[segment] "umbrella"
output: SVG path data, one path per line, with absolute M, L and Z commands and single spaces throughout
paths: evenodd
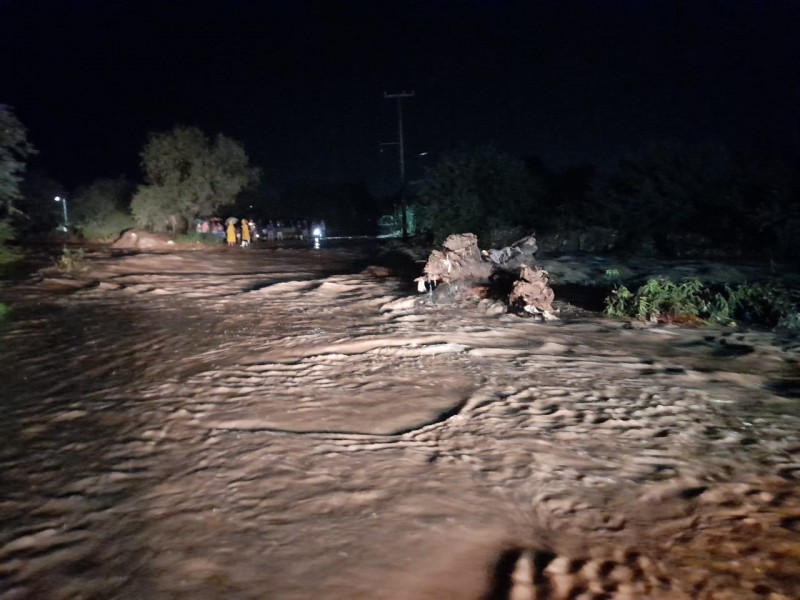
M 234 224 L 238 222 L 238 219 L 235 217 L 228 217 L 225 222 L 226 224 L 230 223 L 234 223 Z

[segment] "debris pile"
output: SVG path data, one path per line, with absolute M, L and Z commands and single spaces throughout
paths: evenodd
M 111 246 L 112 249 L 121 250 L 135 250 L 156 252 L 174 250 L 176 245 L 174 241 L 167 236 L 142 230 L 126 230 Z
M 535 265 L 535 254 L 538 248 L 534 236 L 530 235 L 505 248 L 480 252 L 476 236 L 471 233 L 450 235 L 444 242 L 441 250 L 433 250 L 426 263 L 422 275 L 415 280 L 419 291 L 432 293 L 441 284 L 452 290 L 468 290 L 471 295 L 479 297 L 502 296 L 511 310 L 533 315 L 544 320 L 556 319 L 552 306 L 554 295 L 549 285 L 547 272 Z M 508 294 L 508 281 L 513 281 Z
M 552 303 L 554 299 L 554 292 L 549 285 L 547 272 L 542 269 L 523 264 L 520 269 L 519 278 L 514 284 L 508 302 L 511 309 L 520 309 L 526 312 L 540 317 L 544 320 L 556 320 L 552 307 Z
M 424 276 L 418 279 L 418 289 L 425 291 L 425 285 L 435 286 L 441 283 L 449 283 L 457 281 L 464 281 L 479 282 L 488 281 L 492 271 L 491 265 L 483 260 L 477 244 L 477 236 L 471 233 L 450 235 L 444 242 L 441 250 L 433 250 L 424 268 Z

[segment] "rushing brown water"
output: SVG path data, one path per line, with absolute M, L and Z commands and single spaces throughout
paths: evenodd
M 92 258 L 87 272 L 8 285 L 0 293 L 14 308 L 14 317 L 0 326 L 0 598 L 332 598 L 800 598 L 800 418 L 797 405 L 798 353 L 794 345 L 769 333 L 639 327 L 569 310 L 558 323 L 542 324 L 502 313 L 490 303 L 443 306 L 404 291 L 406 286 L 376 269 L 350 269 L 365 257 L 350 251 L 239 251 Z

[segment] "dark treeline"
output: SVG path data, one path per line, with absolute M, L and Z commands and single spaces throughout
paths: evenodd
M 554 171 L 538 158 L 517 158 L 492 147 L 465 149 L 443 156 L 418 179 L 407 184 L 404 191 L 411 231 L 426 241 L 440 241 L 450 233 L 475 232 L 484 247 L 511 242 L 514 238 L 534 231 L 554 251 L 611 251 L 666 256 L 725 257 L 743 259 L 796 260 L 800 253 L 800 154 L 795 147 L 768 145 L 735 152 L 718 143 L 661 143 L 649 144 L 609 162 L 610 167 L 577 166 Z M 401 198 L 375 198 L 362 182 L 299 182 L 280 186 L 264 177 L 260 167 L 252 164 L 242 144 L 221 134 L 210 136 L 196 128 L 184 127 L 150 135 L 141 155 L 142 178 L 138 183 L 122 178 L 103 178 L 69 190 L 29 163 L 36 151 L 27 141 L 27 131 L 7 107 L 0 106 L 5 132 L 0 142 L 0 204 L 17 232 L 47 234 L 63 222 L 67 206 L 53 198 L 69 197 L 70 226 L 95 239 L 116 237 L 123 228 L 135 226 L 180 233 L 193 227 L 195 218 L 238 216 L 256 220 L 325 220 L 336 234 L 376 234 L 380 217 L 401 207 Z
M 438 241 L 457 230 L 477 232 L 486 245 L 502 241 L 503 232 L 529 230 L 550 237 L 591 231 L 606 238 L 605 247 L 622 252 L 646 252 L 667 256 L 718 256 L 760 259 L 795 259 L 800 249 L 800 179 L 797 172 L 800 157 L 794 148 L 771 148 L 735 153 L 718 144 L 653 143 L 618 159 L 610 168 L 598 169 L 586 165 L 557 171 L 549 169 L 538 159 L 521 160 L 491 148 L 457 152 L 442 159 L 411 187 L 418 232 Z

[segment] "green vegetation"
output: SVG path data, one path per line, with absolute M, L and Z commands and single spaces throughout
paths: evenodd
M 11 312 L 11 307 L 3 303 L 0 303 L 0 321 L 2 321 L 8 318 Z
M 27 139 L 27 130 L 16 117 L 10 107 L 0 104 L 0 208 L 2 213 L 9 214 L 13 211 L 13 202 L 19 198 L 19 187 L 28 157 L 36 152 L 33 146 Z
M 212 142 L 201 130 L 194 127 L 177 127 L 167 133 L 151 134 L 141 154 L 146 183 L 138 188 L 131 202 L 131 210 L 138 226 L 157 231 L 186 231 L 194 222 L 194 217 L 211 217 L 219 207 L 233 203 L 240 192 L 259 179 L 259 170 L 249 166 L 249 160 L 243 147 L 237 142 L 219 133 Z
M 114 241 L 122 231 L 133 227 L 135 223 L 127 209 L 132 193 L 132 186 L 124 177 L 114 179 L 99 179 L 88 185 L 78 188 L 73 195 L 72 210 L 72 220 L 85 238 L 100 241 Z
M 211 246 L 220 246 L 222 242 L 221 238 L 207 233 L 201 233 L 189 231 L 185 234 L 181 234 L 175 237 L 175 242 L 179 244 L 201 244 Z
M 741 191 L 736 183 L 736 169 L 728 152 L 724 147 L 708 144 L 692 146 L 673 144 L 652 144 L 622 159 L 615 165 L 598 176 L 589 194 L 591 212 L 597 223 L 622 230 L 627 244 L 637 245 L 646 240 L 661 251 L 668 252 L 687 237 L 694 243 L 712 243 L 718 247 L 729 242 L 723 231 L 743 222 L 745 208 Z
M 800 308 L 797 301 L 788 290 L 769 284 L 751 284 L 732 288 L 725 286 L 725 300 L 731 312 L 732 317 L 742 321 L 759 323 L 772 327 L 796 329 L 800 326 Z
M 651 252 L 661 256 L 734 257 L 796 261 L 800 253 L 800 203 L 800 176 L 796 175 L 800 151 L 786 148 L 761 148 L 758 153 L 733 153 L 720 144 L 653 143 L 634 150 L 601 170 L 582 165 L 555 172 L 534 157 L 522 161 L 491 149 L 445 155 L 409 188 L 409 203 L 418 208 L 418 231 L 438 241 L 450 234 L 469 231 L 480 235 L 482 245 L 490 245 L 490 236 L 501 230 L 534 230 L 540 240 L 558 239 L 558 247 L 570 252 L 585 249 L 573 242 L 602 229 L 609 243 L 587 244 L 587 248 L 608 248 L 627 253 Z
M 116 240 L 122 232 L 135 226 L 135 223 L 131 215 L 123 211 L 116 211 L 106 216 L 103 221 L 84 224 L 78 224 L 81 234 L 88 240 L 103 242 L 111 242 Z
M 651 322 L 692 324 L 699 325 L 711 323 L 733 326 L 739 321 L 762 326 L 796 329 L 800 326 L 800 307 L 789 291 L 770 284 L 743 284 L 735 287 L 727 286 L 717 292 L 696 278 L 688 278 L 678 282 L 663 278 L 650 279 L 635 292 L 620 284 L 617 271 L 609 270 L 605 276 L 615 284 L 606 301 L 606 314 L 613 317 L 635 318 Z
M 14 238 L 15 234 L 14 228 L 12 226 L 8 221 L 4 220 L 0 222 L 0 266 L 9 264 L 19 259 L 20 255 L 17 251 L 11 248 L 7 244 Z
M 537 192 L 535 181 L 530 176 L 523 162 L 490 148 L 483 148 L 471 153 L 461 152 L 447 156 L 428 171 L 426 176 L 420 183 L 416 208 L 416 227 L 418 231 L 426 231 L 439 241 L 455 232 L 472 232 L 477 234 L 485 246 L 491 245 L 491 232 L 510 223 L 523 226 L 532 224 Z

